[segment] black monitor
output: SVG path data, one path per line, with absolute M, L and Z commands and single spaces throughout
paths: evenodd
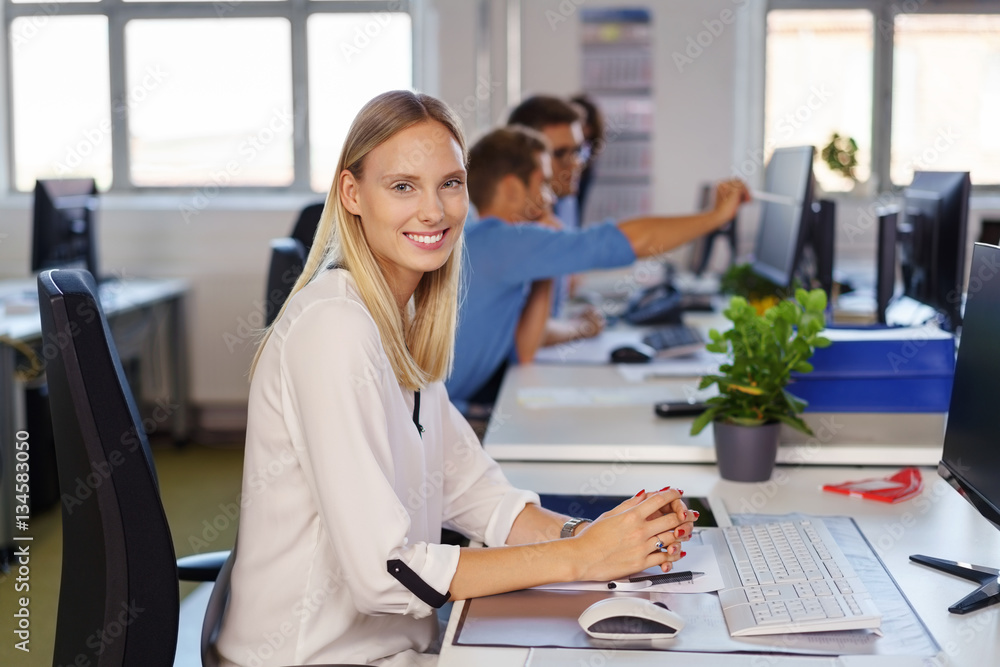
M 37 180 L 34 195 L 33 228 L 31 270 L 37 272 L 53 268 L 86 268 L 95 278 L 99 276 L 97 264 L 95 216 L 98 199 L 94 179 Z
M 933 308 L 943 316 L 942 326 L 953 331 L 961 324 L 961 306 L 964 277 L 968 210 L 971 182 L 968 172 L 918 172 L 914 174 L 913 182 L 904 192 L 903 219 L 899 226 L 897 235 L 904 295 Z
M 815 149 L 811 146 L 776 148 L 766 166 L 764 192 L 757 195 L 761 202 L 762 209 L 752 265 L 754 272 L 783 287 L 791 286 L 814 212 L 812 210 L 814 183 L 812 168 Z
M 964 322 L 956 364 L 942 457 L 938 469 L 939 474 L 947 481 L 991 523 L 1000 530 L 1000 450 L 996 425 L 996 396 L 1000 388 L 1000 350 L 996 342 L 1000 334 L 1000 251 L 999 247 L 977 243 L 974 247 Z M 1000 588 L 997 569 L 914 555 L 912 560 L 979 583 L 980 588 L 951 607 L 948 611 L 961 614 L 1000 602 Z
M 876 211 L 879 225 L 876 258 L 876 316 L 879 324 L 887 324 L 887 310 L 895 295 L 897 271 L 896 253 L 897 233 L 899 210 L 894 207 L 882 207 Z

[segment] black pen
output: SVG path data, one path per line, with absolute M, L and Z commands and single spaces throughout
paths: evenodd
M 652 585 L 668 583 L 677 583 L 692 582 L 696 577 L 704 576 L 704 572 L 680 571 L 660 574 L 636 576 L 629 577 L 629 582 L 633 583 L 649 581 Z

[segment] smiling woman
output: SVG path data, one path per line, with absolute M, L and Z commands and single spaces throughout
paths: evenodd
M 667 571 L 683 554 L 678 543 L 690 537 L 693 518 L 675 490 L 641 493 L 590 524 L 542 509 L 536 494 L 513 488 L 450 401 L 442 381 L 450 370 L 453 354 L 464 222 L 468 209 L 465 142 L 456 115 L 441 102 L 425 95 L 395 90 L 367 103 L 350 128 L 304 272 L 260 345 L 252 369 L 240 523 L 229 604 L 216 648 L 224 667 L 328 663 L 431 665 L 438 632 L 435 610 L 449 600 L 495 594 L 546 583 L 620 577 L 656 565 Z M 476 549 L 440 544 L 445 526 L 493 548 Z M 259 470 L 278 471 L 261 484 Z

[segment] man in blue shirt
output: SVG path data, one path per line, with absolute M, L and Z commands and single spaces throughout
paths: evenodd
M 687 217 L 646 217 L 592 226 L 580 231 L 563 230 L 550 211 L 552 168 L 546 138 L 536 131 L 517 126 L 496 129 L 479 140 L 469 151 L 468 191 L 481 219 L 465 229 L 465 281 L 467 285 L 459 316 L 454 369 L 446 384 L 452 401 L 462 410 L 515 352 L 519 362 L 530 362 L 541 343 L 551 306 L 553 277 L 589 270 L 625 266 L 642 257 L 657 255 L 694 239 L 730 221 L 740 204 L 750 199 L 743 182 L 731 181 L 718 185 L 715 210 Z

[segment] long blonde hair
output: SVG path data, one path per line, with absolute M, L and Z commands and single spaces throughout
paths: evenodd
M 463 243 L 462 235 L 458 236 L 449 259 L 439 269 L 424 274 L 413 295 L 412 306 L 401 312 L 383 272 L 366 240 L 360 217 L 347 211 L 340 198 L 340 175 L 346 168 L 357 180 L 362 178 L 364 156 L 400 131 L 424 121 L 437 121 L 447 128 L 460 146 L 464 161 L 466 157 L 466 145 L 459 118 L 446 104 L 431 96 L 407 91 L 390 91 L 374 98 L 363 107 L 353 122 L 344 143 L 333 184 L 328 194 L 311 249 L 303 270 L 274 321 L 279 321 L 292 297 L 332 264 L 349 270 L 378 328 L 383 346 L 399 383 L 409 390 L 421 389 L 431 382 L 443 379 L 450 373 L 453 360 Z M 250 369 L 251 379 L 274 323 L 263 332 Z

